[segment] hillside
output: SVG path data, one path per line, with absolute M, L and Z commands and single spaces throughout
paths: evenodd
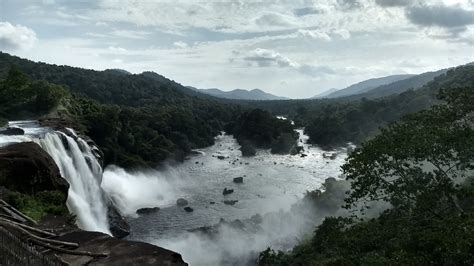
M 105 164 L 115 164 L 127 167 L 149 166 L 153 167 L 169 158 L 181 159 L 192 149 L 208 146 L 214 144 L 214 137 L 222 131 L 225 124 L 236 119 L 240 112 L 238 107 L 228 103 L 224 105 L 216 98 L 190 90 L 173 81 L 151 72 L 147 72 L 136 75 L 114 70 L 98 71 L 35 62 L 0 52 L 0 82 L 5 79 L 1 84 L 4 100 L 11 104 L 0 117 L 11 119 L 37 118 L 55 105 L 60 112 L 55 112 L 54 118 L 61 118 L 61 123 L 74 124 L 76 129 L 81 130 L 95 141 L 105 151 Z M 49 103 L 44 109 L 32 95 L 39 87 L 48 89 L 45 94 Z M 23 99 L 28 99 L 28 109 L 24 108 Z M 14 111 L 18 109 L 29 111 L 28 113 Z M 62 95 L 52 101 L 54 97 L 49 95 Z M 21 71 L 27 75 L 15 74 Z M 43 80 L 43 84 L 36 81 Z
M 263 91 L 259 89 L 247 90 L 240 89 L 236 89 L 231 91 L 223 91 L 219 89 L 214 88 L 208 89 L 199 89 L 192 87 L 187 87 L 196 91 L 217 97 L 226 99 L 241 100 L 286 100 L 290 98 L 277 96 Z
M 393 82 L 389 84 L 379 86 L 375 88 L 368 91 L 360 96 L 370 98 L 375 98 L 387 96 L 393 94 L 397 94 L 401 93 L 410 89 L 418 89 L 427 84 L 431 81 L 436 77 L 445 73 L 450 69 L 442 69 L 437 71 L 424 73 L 405 79 Z
M 316 99 L 325 98 L 329 95 L 336 92 L 337 91 L 339 90 L 335 88 L 331 88 L 331 89 L 325 91 L 310 98 L 312 99 Z
M 339 90 L 328 95 L 324 98 L 335 98 L 348 96 L 365 93 L 366 92 L 382 85 L 390 84 L 391 83 L 402 80 L 407 79 L 414 75 L 393 75 L 379 78 L 375 78 L 363 81 L 352 85 L 346 88 Z
M 11 65 L 15 65 L 23 72 L 31 78 L 35 80 L 45 80 L 51 83 L 67 86 L 73 93 L 87 96 L 102 103 L 123 105 L 130 106 L 141 106 L 153 104 L 157 102 L 168 104 L 179 103 L 183 103 L 197 98 L 210 99 L 208 96 L 198 93 L 183 86 L 182 85 L 153 72 L 145 72 L 141 74 L 131 74 L 118 70 L 112 70 L 98 71 L 67 66 L 61 66 L 39 62 L 35 62 L 0 52 L 0 79 L 5 77 Z

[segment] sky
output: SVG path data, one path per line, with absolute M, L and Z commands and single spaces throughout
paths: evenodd
M 141 0 L 77 0 L 0 0 L 0 50 L 15 55 L 32 60 L 102 70 L 110 68 L 119 68 L 134 73 L 153 71 L 185 85 L 200 88 L 218 88 L 224 90 L 258 88 L 273 94 L 294 98 L 307 98 L 333 88 L 341 88 L 366 79 L 396 74 L 415 74 L 468 63 L 474 61 L 474 0 L 307 0 L 247 1 Z

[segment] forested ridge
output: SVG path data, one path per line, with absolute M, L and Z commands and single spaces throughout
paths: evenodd
M 214 137 L 224 130 L 235 135 L 239 142 L 245 146 L 250 155 L 255 153 L 254 148 L 272 148 L 277 153 L 291 151 L 296 137 L 293 132 L 293 127 L 287 122 L 274 120 L 273 115 L 282 115 L 295 122 L 295 127 L 304 127 L 312 143 L 328 148 L 353 142 L 358 144 L 376 135 L 380 128 L 398 120 L 404 115 L 427 108 L 439 102 L 435 96 L 441 87 L 472 86 L 474 78 L 474 66 L 468 65 L 449 70 L 446 74 L 439 76 L 422 88 L 375 99 L 353 99 L 349 97 L 337 99 L 250 101 L 220 99 L 194 91 L 153 72 L 145 72 L 141 74 L 132 74 L 117 70 L 99 71 L 34 62 L 0 52 L 0 79 L 7 79 L 12 66 L 24 74 L 28 84 L 54 88 L 52 95 L 61 94 L 53 101 L 44 105 L 36 104 L 36 110 L 31 109 L 33 103 L 16 110 L 4 111 L 3 117 L 10 119 L 22 119 L 32 114 L 41 115 L 54 109 L 57 116 L 74 120 L 86 135 L 90 136 L 104 151 L 107 164 L 117 164 L 125 167 L 154 166 L 168 158 L 182 159 L 192 149 L 213 145 Z M 3 90 L 2 101 L 13 102 L 20 94 L 15 95 L 15 85 Z M 258 128 L 254 125 L 256 120 L 260 121 Z M 24 96 L 26 90 L 21 89 Z

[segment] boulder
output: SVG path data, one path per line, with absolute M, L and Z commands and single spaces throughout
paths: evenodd
M 220 155 L 218 155 L 217 158 L 221 160 L 223 160 L 227 157 Z
M 150 208 L 141 208 L 136 211 L 136 213 L 141 215 L 146 214 L 150 214 L 158 212 L 161 209 L 158 207 L 154 207 Z
M 234 191 L 235 190 L 231 189 L 224 188 L 223 193 L 224 196 L 230 194 L 234 192 Z
M 80 247 L 76 250 L 87 251 L 94 253 L 104 253 L 109 256 L 103 257 L 93 258 L 89 256 L 82 256 L 62 254 L 57 254 L 61 260 L 70 265 L 144 265 L 158 265 L 181 266 L 187 265 L 183 260 L 180 254 L 151 244 L 141 242 L 121 240 L 98 232 L 80 231 L 76 231 L 59 236 L 56 240 L 70 242 L 78 243 Z M 55 251 L 50 251 L 46 254 L 51 255 Z
M 224 200 L 224 204 L 229 205 L 234 205 L 239 201 L 237 200 Z
M 50 155 L 45 152 L 39 145 L 33 142 L 14 143 L 0 148 L 0 186 L 4 186 L 11 190 L 27 194 L 34 195 L 38 192 L 43 191 L 47 191 L 58 190 L 67 195 L 69 187 L 68 182 L 62 178 L 59 169 Z
M 20 128 L 10 127 L 7 128 L 3 130 L 0 130 L 0 135 L 24 135 L 24 130 Z
M 187 212 L 193 212 L 194 210 L 194 209 L 188 206 L 189 207 L 184 207 L 184 210 Z
M 107 215 L 109 224 L 109 228 L 113 236 L 116 237 L 120 239 L 125 237 L 129 235 L 130 233 L 130 227 L 128 223 L 125 219 L 111 202 L 109 202 L 107 206 Z
M 235 177 L 234 179 L 233 177 L 233 182 L 236 183 L 243 183 L 243 177 Z
M 187 200 L 183 198 L 180 198 L 176 201 L 177 205 L 177 206 L 182 207 L 188 205 L 188 201 Z

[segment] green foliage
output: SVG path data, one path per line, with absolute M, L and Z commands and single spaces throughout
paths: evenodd
M 62 99 L 68 96 L 67 92 L 63 87 L 49 83 L 45 81 L 32 81 L 16 67 L 12 67 L 8 73 L 5 80 L 0 83 L 0 116 L 11 119 L 16 119 L 31 116 L 35 117 L 47 113 L 56 107 Z
M 11 192 L 7 194 L 4 200 L 23 213 L 37 221 L 39 221 L 48 214 L 55 215 L 65 215 L 69 213 L 65 204 L 66 199 L 64 194 L 59 191 L 42 191 L 33 196 L 16 192 Z
M 268 249 L 260 254 L 259 265 L 472 265 L 474 261 L 474 178 L 472 174 L 474 169 L 474 88 L 452 88 L 440 91 L 439 98 L 445 103 L 409 116 L 383 130 L 380 135 L 365 143 L 351 154 L 343 168 L 345 174 L 352 183 L 352 189 L 346 201 L 349 207 L 359 207 L 361 203 L 376 200 L 388 201 L 393 207 L 385 211 L 378 218 L 366 220 L 337 217 L 327 218 L 316 230 L 311 241 L 302 243 L 288 253 L 278 252 Z M 309 195 L 319 200 L 321 193 L 314 192 Z
M 474 155 L 474 131 L 472 127 L 474 120 L 472 114 L 474 110 L 474 88 L 458 88 L 440 92 L 440 100 L 445 100 L 446 104 L 439 105 L 427 110 L 408 116 L 399 123 L 395 123 L 382 130 L 382 133 L 353 152 L 343 167 L 344 174 L 352 181 L 352 192 L 347 201 L 350 205 L 364 199 L 381 199 L 389 202 L 398 208 L 413 209 L 421 199 L 432 201 L 444 199 L 448 205 L 453 203 L 456 208 L 456 202 L 450 194 L 454 191 L 455 185 L 463 180 L 470 170 L 474 169 L 473 161 Z

